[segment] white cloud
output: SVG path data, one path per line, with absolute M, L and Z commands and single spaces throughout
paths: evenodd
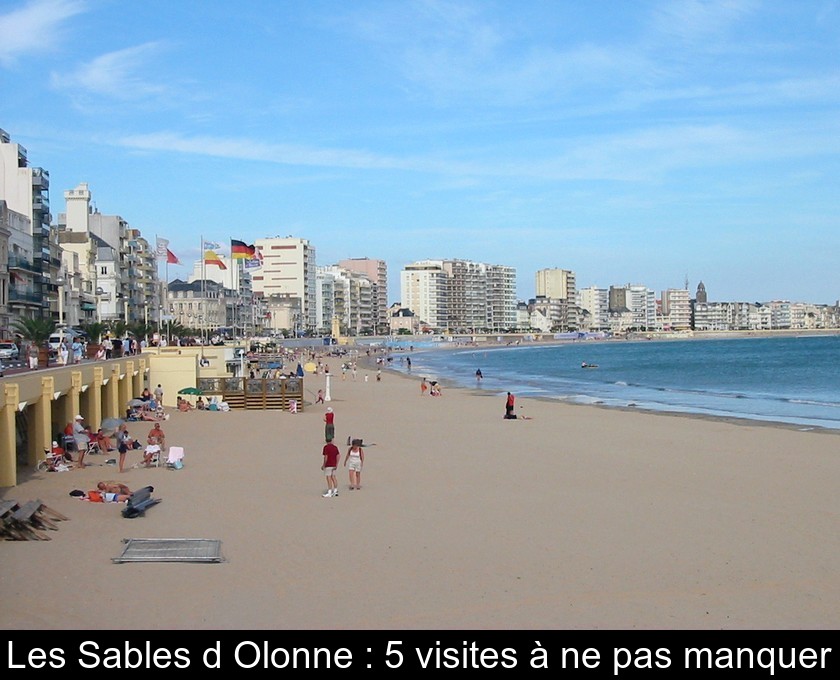
M 161 84 L 150 81 L 141 72 L 145 70 L 148 63 L 162 50 L 162 44 L 158 42 L 150 42 L 144 44 L 100 55 L 91 61 L 81 65 L 72 72 L 64 74 L 52 73 L 52 83 L 55 88 L 71 91 L 81 94 L 90 94 L 109 97 L 120 100 L 136 100 L 164 94 L 167 88 Z
M 0 65 L 11 67 L 18 58 L 31 53 L 38 54 L 60 41 L 61 30 L 68 19 L 87 10 L 86 3 L 81 0 L 32 0 L 20 8 L 0 15 Z

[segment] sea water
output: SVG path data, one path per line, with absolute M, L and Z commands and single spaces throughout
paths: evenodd
M 840 336 L 781 337 L 650 341 L 589 340 L 544 346 L 473 347 L 443 351 L 417 349 L 409 354 L 412 358 L 411 374 L 424 375 L 457 386 L 478 388 L 499 395 L 511 390 L 517 397 L 540 397 L 576 403 L 596 404 L 608 407 L 633 407 L 646 410 L 748 419 L 793 424 L 808 428 L 840 429 Z M 393 367 L 409 371 L 402 352 L 394 353 Z M 597 368 L 582 368 L 582 363 L 597 364 Z M 477 368 L 484 374 L 481 382 L 476 379 Z

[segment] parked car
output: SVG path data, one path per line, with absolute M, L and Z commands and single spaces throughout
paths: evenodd
M 17 359 L 19 355 L 19 349 L 15 343 L 11 342 L 0 342 L 0 359 Z

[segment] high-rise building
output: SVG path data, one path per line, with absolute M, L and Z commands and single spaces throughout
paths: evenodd
M 586 311 L 587 330 L 594 331 L 604 331 L 609 330 L 610 326 L 609 321 L 609 293 L 608 289 L 592 286 L 579 290 L 577 294 L 577 304 L 581 312 Z
M 667 327 L 675 331 L 688 330 L 691 328 L 691 304 L 689 291 L 686 289 L 668 289 L 662 292 L 661 302 L 662 322 L 663 328 Z
M 289 236 L 258 239 L 254 244 L 262 259 L 262 265 L 252 270 L 251 277 L 253 290 L 256 295 L 265 298 L 267 302 L 273 297 L 298 301 L 299 324 L 298 328 L 313 332 L 319 328 L 316 303 L 317 292 L 316 281 L 316 251 L 308 240 Z
M 104 321 L 123 321 L 127 323 L 151 323 L 158 320 L 162 303 L 157 273 L 156 253 L 138 229 L 132 228 L 124 218 L 118 215 L 105 215 L 92 208 L 92 195 L 86 182 L 65 192 L 66 212 L 58 215 L 59 240 L 62 248 L 77 254 L 82 276 L 82 288 L 80 296 L 84 319 L 91 320 L 92 308 L 97 310 L 97 319 Z
M 407 265 L 401 273 L 401 291 L 402 305 L 415 313 L 422 323 L 434 329 L 458 332 L 504 331 L 517 327 L 517 312 L 515 291 L 516 283 L 515 269 L 504 265 L 493 265 L 462 260 L 426 260 Z
M 320 329 L 328 334 L 332 332 L 333 320 L 338 320 L 340 333 L 348 335 L 375 334 L 375 309 L 373 295 L 374 285 L 365 274 L 348 270 L 338 265 L 332 265 L 327 267 L 318 267 L 319 288 L 322 294 L 318 302 Z
M 556 268 L 537 270 L 535 277 L 536 297 L 560 301 L 560 305 L 555 305 L 555 309 L 562 309 L 562 319 L 557 320 L 557 325 L 564 331 L 578 329 L 579 325 L 577 305 L 576 277 L 573 271 Z
M 56 236 L 50 227 L 51 219 L 49 199 L 49 173 L 41 168 L 29 166 L 27 151 L 23 146 L 12 142 L 9 134 L 0 128 L 0 199 L 6 203 L 7 218 L 15 220 L 16 226 L 9 238 L 9 293 L 8 302 L 9 314 L 12 319 L 57 316 L 57 288 L 53 282 L 57 275 L 60 262 Z M 19 216 L 24 219 L 13 218 L 12 214 Z
M 364 275 L 372 284 L 371 292 L 374 316 L 373 321 L 377 332 L 388 332 L 389 323 L 388 304 L 388 286 L 387 265 L 384 260 L 366 258 L 352 258 L 340 260 L 338 266 L 348 271 Z

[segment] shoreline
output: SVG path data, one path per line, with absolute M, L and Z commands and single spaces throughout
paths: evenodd
M 306 404 L 302 413 L 250 411 L 173 413 L 164 424 L 168 444 L 186 447 L 183 470 L 131 469 L 122 475 L 98 461 L 81 471 L 31 474 L 1 496 L 25 501 L 35 497 L 70 518 L 46 541 L 0 542 L 3 629 L 83 628 L 110 630 L 125 625 L 108 617 L 86 616 L 95 602 L 116 602 L 133 612 L 131 627 L 142 629 L 404 630 L 423 629 L 669 629 L 836 628 L 840 621 L 840 575 L 834 567 L 840 548 L 833 521 L 840 511 L 834 480 L 840 472 L 840 459 L 821 433 L 609 409 L 603 410 L 522 398 L 529 420 L 503 420 L 503 400 L 478 399 L 471 390 L 445 388 L 441 397 L 420 396 L 418 380 L 383 368 L 381 383 L 361 360 L 358 380 L 331 374 L 331 403 Z M 113 564 L 125 537 L 220 539 L 224 561 L 219 564 Z M 326 405 L 336 412 L 336 438 L 343 458 L 347 436 L 361 436 L 367 443 L 362 490 L 347 491 L 347 469 L 338 468 L 340 497 L 325 500 L 320 467 Z M 113 477 L 134 489 L 151 484 L 162 501 L 139 519 L 122 519 L 119 504 L 86 503 L 67 494 Z M 33 588 L 32 570 L 46 564 L 68 567 Z M 151 423 L 128 423 L 132 436 L 144 436 Z M 307 390 L 324 387 L 324 375 L 309 375 Z M 141 452 L 129 452 L 129 465 L 141 459 Z
M 698 411 L 680 410 L 665 403 L 661 408 L 653 408 L 631 404 L 608 404 L 598 401 L 574 401 L 563 396 L 550 396 L 528 393 L 529 388 L 518 388 L 524 397 L 573 406 L 590 406 L 605 410 L 615 410 L 710 420 L 718 420 L 735 423 L 752 424 L 798 431 L 818 431 L 830 434 L 840 434 L 840 426 L 834 427 L 808 422 L 795 422 L 759 417 L 752 414 L 730 415 Z M 589 341 L 563 341 L 540 341 L 522 344 L 484 346 L 471 344 L 439 343 L 443 346 L 415 348 L 413 352 L 419 354 L 427 352 L 438 356 L 440 352 L 511 351 L 559 345 L 565 346 Z M 424 372 L 435 373 L 434 378 L 449 389 L 457 388 L 471 390 L 481 395 L 484 391 L 462 377 L 460 382 L 446 378 L 445 373 L 438 367 Z M 399 375 L 422 377 L 424 371 L 418 368 L 410 372 L 403 367 L 392 366 L 385 365 L 391 371 Z M 408 352 L 390 349 L 391 355 L 396 357 L 408 355 Z M 375 353 L 365 358 L 375 370 Z M 720 338 L 697 338 L 698 341 L 719 339 Z M 378 353 L 388 355 L 388 350 L 380 349 Z M 840 332 L 825 333 L 840 336 Z M 642 342 L 641 338 L 629 342 Z M 611 339 L 602 342 L 613 343 Z

